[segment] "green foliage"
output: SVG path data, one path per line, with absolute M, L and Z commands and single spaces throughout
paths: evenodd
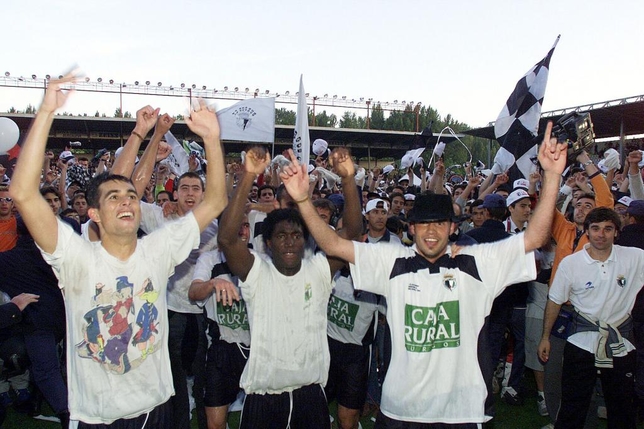
M 185 120 L 185 119 L 184 115 L 180 114 L 178 114 L 173 118 L 176 120 Z
M 295 125 L 296 116 L 295 111 L 289 110 L 285 108 L 281 108 L 279 109 L 275 109 L 275 125 Z

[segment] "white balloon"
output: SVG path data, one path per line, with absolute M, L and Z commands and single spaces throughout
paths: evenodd
M 8 152 L 12 148 L 13 148 L 18 141 L 20 133 L 17 124 L 12 120 L 8 118 L 4 117 L 0 117 L 0 154 L 4 154 Z

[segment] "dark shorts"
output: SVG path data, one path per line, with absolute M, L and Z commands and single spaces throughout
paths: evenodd
M 126 419 L 119 419 L 110 424 L 90 424 L 82 422 L 79 422 L 78 427 L 80 429 L 139 429 L 143 427 L 148 428 L 169 429 L 173 429 L 174 424 L 172 418 L 173 409 L 170 401 L 167 402 L 156 407 L 148 413 L 134 418 Z
M 207 353 L 206 372 L 204 405 L 207 407 L 220 407 L 234 402 L 240 390 L 240 378 L 246 364 L 247 358 L 249 354 L 249 348 L 245 345 L 234 343 L 229 343 L 223 340 L 217 339 L 211 343 Z
M 317 384 L 302 387 L 293 391 L 279 394 L 251 394 L 246 396 L 240 422 L 240 429 L 269 429 L 273 428 L 308 429 L 329 429 L 330 425 L 328 405 L 323 388 Z
M 424 423 L 408 422 L 395 420 L 386 416 L 381 412 L 379 412 L 373 429 L 478 429 L 482 428 L 483 424 L 471 423 L 452 424 L 438 423 Z
M 359 345 L 343 343 L 328 337 L 330 356 L 330 364 L 329 375 L 325 391 L 329 401 L 337 400 L 338 404 L 350 409 L 362 409 L 366 400 L 370 359 L 370 347 Z

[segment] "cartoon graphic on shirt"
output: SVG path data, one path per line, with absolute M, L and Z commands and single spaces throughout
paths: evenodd
M 147 278 L 144 284 L 144 287 L 136 294 L 146 302 L 140 308 L 136 319 L 136 323 L 140 328 L 135 335 L 131 343 L 137 346 L 141 353 L 141 358 L 145 359 L 149 353 L 153 352 L 154 343 L 156 338 L 154 334 L 158 333 L 157 327 L 158 311 L 154 304 L 159 296 L 159 292 L 154 290 L 154 286 Z
M 111 288 L 103 283 L 97 283 L 95 287 L 95 293 L 91 300 L 92 309 L 85 313 L 84 318 L 87 323 L 83 330 L 84 341 L 76 345 L 77 352 L 80 357 L 91 359 L 101 364 L 109 373 L 124 374 L 142 362 L 154 349 L 154 334 L 158 334 L 158 311 L 154 305 L 159 293 L 154 288 L 150 280 L 146 278 L 140 291 L 134 296 L 134 284 L 130 282 L 127 276 L 120 276 L 115 279 L 115 288 Z M 134 336 L 134 329 L 133 324 L 136 313 L 134 303 L 135 296 L 146 302 L 141 306 L 135 321 L 140 328 Z M 135 345 L 140 352 L 140 356 L 131 349 L 130 344 Z

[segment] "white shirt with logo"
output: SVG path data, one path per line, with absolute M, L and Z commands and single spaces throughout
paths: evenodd
M 276 394 L 292 391 L 310 384 L 326 384 L 330 362 L 327 335 L 327 308 L 332 282 L 329 264 L 324 253 L 318 253 L 309 258 L 303 259 L 301 269 L 294 276 L 284 276 L 271 263 L 253 251 L 254 263 L 245 281 L 239 284 L 246 303 L 250 325 L 252 345 L 249 358 L 240 381 L 241 386 L 247 394 Z
M 562 304 L 570 300 L 573 307 L 590 316 L 597 321 L 601 320 L 617 328 L 613 324 L 631 312 L 637 295 L 644 284 L 644 249 L 614 245 L 607 261 L 595 261 L 588 253 L 589 242 L 582 250 L 564 258 L 558 268 L 549 291 L 549 299 L 558 304 Z M 600 332 L 579 332 L 570 336 L 567 341 L 593 354 L 599 341 Z M 625 339 L 626 350 L 615 355 L 622 356 L 635 349 L 633 345 Z
M 502 292 L 505 286 L 536 278 L 534 252 L 525 253 L 523 233 L 498 242 L 463 247 L 454 259 L 448 254 L 435 264 L 431 264 L 411 248 L 385 243 L 375 245 L 354 242 L 355 264 L 349 265 L 356 289 L 366 290 L 385 296 L 388 304 L 387 313 L 392 339 L 392 356 L 382 393 L 381 411 L 389 417 L 401 421 L 427 423 L 482 423 L 492 418 L 485 415 L 484 404 L 487 394 L 486 384 L 482 374 L 477 353 L 478 339 L 486 317 L 490 312 L 494 298 Z

